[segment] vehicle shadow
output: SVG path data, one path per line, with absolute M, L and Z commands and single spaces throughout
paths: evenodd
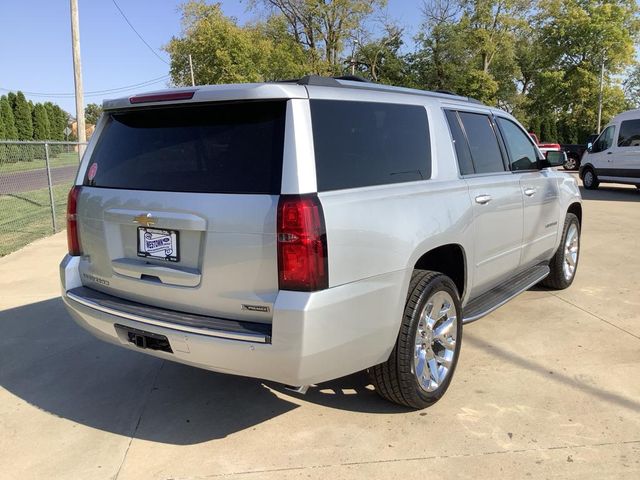
M 619 186 L 601 185 L 595 190 L 588 190 L 581 186 L 580 185 L 580 190 L 583 200 L 609 201 L 617 201 L 640 202 L 640 190 L 634 186 Z
M 298 408 L 301 402 L 308 402 L 332 408 L 374 413 L 399 413 L 407 410 L 384 401 L 372 389 L 365 374 L 356 374 L 324 384 L 312 389 L 304 396 L 288 392 L 283 386 L 253 379 L 215 373 L 159 359 L 99 341 L 75 324 L 67 313 L 61 300 L 57 298 L 0 311 L 0 387 L 26 402 L 46 412 L 99 430 L 167 444 L 190 445 L 228 436 Z

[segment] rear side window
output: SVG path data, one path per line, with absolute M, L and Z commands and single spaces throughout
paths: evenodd
M 633 120 L 622 121 L 621 125 L 620 130 L 618 138 L 618 147 L 635 147 L 640 146 L 640 119 L 635 119 Z
M 142 109 L 111 113 L 92 155 L 83 185 L 107 188 L 160 191 L 218 193 L 279 194 L 281 183 L 286 101 L 272 101 L 189 106 Z
M 497 118 L 496 120 L 502 134 L 503 139 L 509 154 L 511 169 L 512 171 L 537 169 L 537 156 L 535 148 L 532 143 L 530 136 L 522 131 L 516 124 L 509 120 L 502 118 Z
M 461 175 L 467 175 L 472 174 L 475 172 L 468 143 L 460 124 L 457 112 L 448 110 L 445 112 L 449 125 L 457 157 Z
M 425 108 L 420 106 L 378 103 L 324 100 L 310 100 L 318 190 L 325 191 L 415 181 L 429 179 L 431 175 L 431 160 L 428 122 Z
M 490 119 L 488 115 L 466 112 L 458 112 L 463 127 L 467 137 L 475 169 L 475 173 L 488 173 L 501 172 L 505 170 L 497 138 Z

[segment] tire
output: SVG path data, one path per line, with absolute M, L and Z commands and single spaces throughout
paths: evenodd
M 392 402 L 415 409 L 422 409 L 436 402 L 443 396 L 451 382 L 458 361 L 462 338 L 462 308 L 457 288 L 451 279 L 441 273 L 423 270 L 415 270 L 411 279 L 399 334 L 394 348 L 388 360 L 383 363 L 370 368 L 368 372 L 375 388 L 379 395 Z M 423 316 L 437 305 L 441 305 L 437 318 L 431 314 Z M 421 342 L 421 347 L 416 342 L 416 338 Z M 443 313 L 449 305 L 448 311 Z
M 583 186 L 588 190 L 593 190 L 597 189 L 599 185 L 599 181 L 593 169 L 589 167 L 584 170 L 582 181 L 583 179 Z
M 580 247 L 580 224 L 576 215 L 572 213 L 567 213 L 563 229 L 562 239 L 559 247 L 549 264 L 550 269 L 550 273 L 540 284 L 546 287 L 559 290 L 568 288 L 573 282 L 579 261 Z
M 576 170 L 578 167 L 578 159 L 574 156 L 568 156 L 566 161 L 563 165 L 564 170 Z

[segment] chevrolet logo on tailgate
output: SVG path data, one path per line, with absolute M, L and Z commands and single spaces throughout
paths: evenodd
M 156 219 L 149 213 L 145 214 L 141 214 L 135 217 L 134 217 L 133 221 L 141 225 L 147 226 L 147 227 L 155 224 L 156 223 Z

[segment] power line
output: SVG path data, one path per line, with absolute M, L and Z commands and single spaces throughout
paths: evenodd
M 159 77 L 135 84 L 128 85 L 109 89 L 85 92 L 85 96 L 100 96 L 105 94 L 116 93 L 133 89 L 135 88 L 147 86 L 161 82 L 169 79 L 171 75 L 164 75 Z M 75 93 L 57 93 L 37 92 L 21 91 L 26 95 L 41 97 L 56 97 L 69 98 L 74 97 Z M 12 92 L 18 90 L 0 87 L 0 91 Z
M 130 27 L 136 34 L 139 38 L 149 49 L 157 58 L 169 66 L 169 63 L 157 53 L 156 49 L 155 49 L 148 43 L 145 40 L 140 33 L 139 33 L 128 19 L 120 7 L 115 0 L 112 0 L 112 2 L 120 13 L 121 15 Z

